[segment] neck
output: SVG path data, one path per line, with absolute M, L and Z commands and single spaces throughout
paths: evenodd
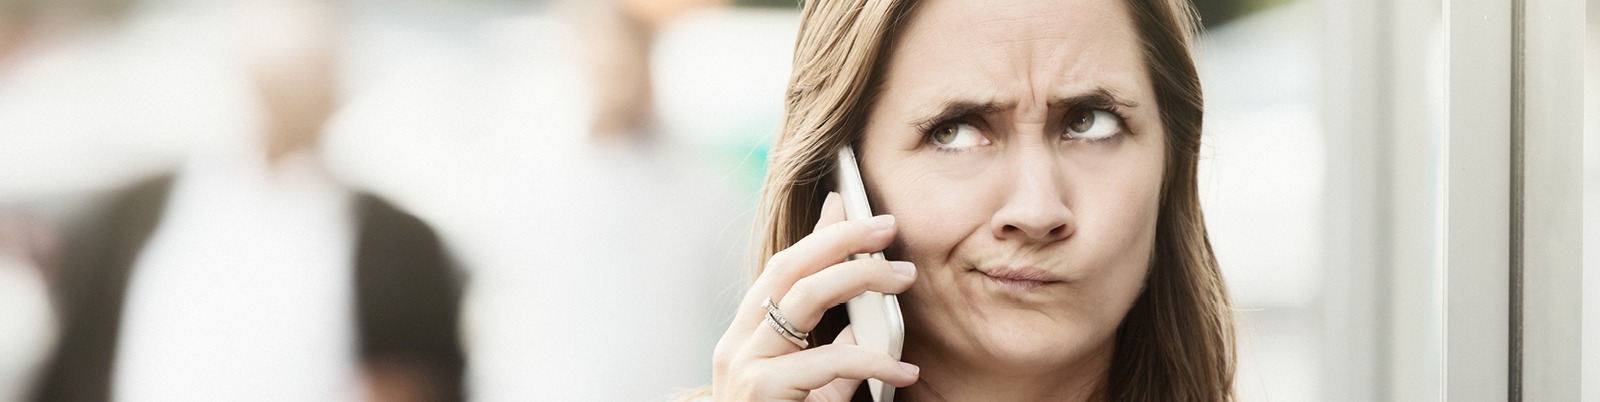
M 1023 367 L 1016 365 L 955 358 L 960 354 L 931 350 L 919 353 L 908 346 L 906 360 L 922 368 L 920 378 L 914 385 L 897 391 L 897 400 L 918 402 L 933 401 L 1037 401 L 1041 400 L 1079 402 L 1104 401 L 1114 346 L 1109 343 L 1090 354 L 1063 364 L 1053 366 Z
M 257 152 L 264 152 L 266 158 L 262 160 L 269 172 L 280 173 L 284 170 L 286 163 L 298 155 L 306 154 L 310 155 L 311 168 L 319 172 L 323 172 L 324 166 L 320 156 L 316 152 L 316 144 L 314 138 L 300 139 L 301 142 L 277 141 L 281 138 L 269 138 L 260 145 L 265 148 Z
M 274 122 L 269 125 L 263 143 L 266 153 L 266 160 L 269 166 L 276 166 L 287 156 L 303 151 L 313 150 L 318 144 L 321 129 L 320 123 L 316 124 L 287 122 Z

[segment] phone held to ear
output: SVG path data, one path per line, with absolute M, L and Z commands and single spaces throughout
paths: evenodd
M 897 297 L 877 292 L 868 291 L 849 300 L 846 305 L 855 338 L 858 345 L 885 352 L 897 360 L 901 359 L 902 350 L 905 334 L 904 325 Z M 838 167 L 835 171 L 835 179 L 848 220 L 866 220 L 872 218 L 872 212 L 854 152 L 850 146 L 844 146 L 838 154 Z M 895 388 L 876 379 L 868 379 L 865 383 L 875 401 L 881 402 L 892 401 Z M 856 260 L 870 258 L 884 260 L 882 252 L 852 255 L 848 260 Z

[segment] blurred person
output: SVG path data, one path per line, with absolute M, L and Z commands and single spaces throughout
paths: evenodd
M 229 26 L 261 106 L 261 136 L 240 141 L 222 140 L 194 153 L 176 172 L 150 179 L 118 193 L 68 234 L 62 245 L 56 298 L 61 318 L 61 338 L 35 396 L 43 401 L 152 400 L 461 400 L 464 362 L 457 339 L 458 280 L 434 233 L 425 223 L 373 195 L 349 190 L 326 173 L 316 149 L 323 124 L 334 109 L 335 16 L 329 3 L 313 0 L 238 3 Z
M 587 37 L 584 48 L 585 59 L 595 91 L 595 110 L 590 133 L 603 138 L 642 135 L 653 130 L 654 90 L 650 64 L 654 40 L 665 27 L 686 13 L 701 9 L 731 6 L 733 0 L 614 0 L 593 2 L 588 1 L 567 3 L 573 10 Z
M 1196 22 L 1187 0 L 1058 3 L 862 0 L 805 3 L 783 130 L 775 145 L 759 218 L 762 265 L 716 350 L 710 398 L 718 400 L 871 400 L 858 385 L 872 377 L 901 388 L 897 400 L 1226 401 L 1233 399 L 1234 340 L 1231 304 L 1207 236 L 1198 198 L 1196 174 L 1202 114 L 1199 80 L 1189 49 Z M 905 320 L 904 362 L 856 345 L 840 304 L 866 290 L 900 294 Z M 878 216 L 866 221 L 848 221 L 826 178 L 841 147 L 856 147 L 868 193 Z M 843 263 L 848 255 L 882 250 L 893 262 L 864 259 Z M 766 320 L 792 323 L 792 333 Z M 763 307 L 763 300 L 776 302 L 775 312 Z
M 341 170 L 361 179 L 435 224 L 472 274 L 464 310 L 473 399 L 489 401 L 659 401 L 680 389 L 708 382 L 709 362 L 702 358 L 713 347 L 739 274 L 748 240 L 746 216 L 753 201 L 739 180 L 692 133 L 672 132 L 653 122 L 664 102 L 655 101 L 660 80 L 676 78 L 652 75 L 644 70 L 656 64 L 654 27 L 615 36 L 598 32 L 650 20 L 620 2 L 571 2 L 543 13 L 496 18 L 463 35 L 459 28 L 409 25 L 411 16 L 388 14 L 372 17 L 367 26 L 389 25 L 394 43 L 363 43 L 364 48 L 405 48 L 389 58 L 369 61 L 359 75 L 383 80 L 362 86 L 335 120 L 327 143 Z M 625 101 L 620 113 L 606 113 L 606 99 Z M 627 63 L 604 67 L 612 50 Z M 456 7 L 438 6 L 437 13 L 460 12 Z M 638 327 L 653 328 L 651 335 L 637 337 Z M 607 122 L 609 116 L 645 116 Z M 736 85 L 732 80 L 706 85 Z

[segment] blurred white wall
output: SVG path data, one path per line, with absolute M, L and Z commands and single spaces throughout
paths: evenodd
M 1584 128 L 1583 245 L 1583 304 L 1582 379 L 1582 401 L 1600 401 L 1600 6 L 1591 1 L 1587 6 L 1587 34 L 1585 50 Z
M 1322 351 L 1319 347 L 1321 286 L 1322 219 L 1325 155 L 1317 101 L 1319 95 L 1317 9 L 1312 3 L 1299 3 L 1247 16 L 1213 29 L 1201 40 L 1200 66 L 1206 99 L 1206 125 L 1200 164 L 1200 189 L 1212 242 L 1239 316 L 1239 366 L 1236 383 L 1240 401 L 1292 400 L 1317 401 Z

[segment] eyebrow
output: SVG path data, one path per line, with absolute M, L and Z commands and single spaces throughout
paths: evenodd
M 926 130 L 944 122 L 965 117 L 986 115 L 1008 110 L 1015 106 L 1015 102 L 951 100 L 944 102 L 937 113 L 914 122 L 913 126 Z M 1121 96 L 1116 91 L 1103 87 L 1097 87 L 1086 92 L 1076 95 L 1052 99 L 1048 103 L 1051 110 L 1069 110 L 1086 107 L 1095 108 L 1136 108 L 1139 104 Z
M 1068 110 L 1087 107 L 1094 108 L 1137 108 L 1139 104 L 1128 99 L 1116 92 L 1104 87 L 1097 87 L 1085 93 L 1068 97 L 1054 99 L 1049 102 L 1050 109 L 1064 109 Z
M 944 103 L 937 113 L 925 118 L 917 120 L 912 125 L 922 131 L 928 130 L 944 122 L 965 117 L 991 114 L 1009 109 L 1014 105 L 995 101 L 973 101 L 951 100 Z

